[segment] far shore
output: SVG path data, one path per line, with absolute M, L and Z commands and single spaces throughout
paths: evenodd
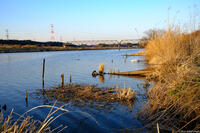
M 56 51 L 65 51 L 84 50 L 98 50 L 117 49 L 133 49 L 140 48 L 139 44 L 137 43 L 118 44 L 104 44 L 90 45 L 86 44 L 76 45 L 71 43 L 55 42 L 41 42 L 29 40 L 4 40 L 0 39 L 0 53 L 7 53 L 26 52 L 37 52 Z
M 21 48 L 5 47 L 0 47 L 0 53 L 11 53 L 26 52 L 40 52 L 55 51 L 74 51 L 89 50 L 104 50 L 115 49 L 119 49 L 118 47 L 70 47 L 66 48 L 62 47 L 25 47 Z M 137 47 L 121 47 L 120 49 L 137 49 Z

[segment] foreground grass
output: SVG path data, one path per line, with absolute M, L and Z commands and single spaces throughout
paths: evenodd
M 146 48 L 146 60 L 151 64 L 155 71 L 148 77 L 156 83 L 150 90 L 148 94 L 149 101 L 146 107 L 147 111 L 148 120 L 152 122 L 158 122 L 166 128 L 173 130 L 200 130 L 200 69 L 199 64 L 200 42 L 200 31 L 197 31 L 190 34 L 182 34 L 178 28 L 172 29 L 172 28 L 165 32 L 149 41 Z
M 20 115 L 12 111 L 11 111 L 10 115 L 5 118 L 3 117 L 3 113 L 0 113 L 0 132 L 3 133 L 21 133 L 25 132 L 34 133 L 44 133 L 48 132 L 61 131 L 68 127 L 67 126 L 63 127 L 64 126 L 60 126 L 55 129 L 51 129 L 49 125 L 59 117 L 65 113 L 68 113 L 69 111 L 63 108 L 65 105 L 58 107 L 55 106 L 56 102 L 55 102 L 53 106 L 49 105 L 45 105 L 37 106 L 31 109 L 24 113 L 25 114 Z M 38 109 L 39 108 L 51 108 L 51 110 L 43 121 L 35 120 L 30 116 L 26 116 L 27 114 L 28 113 L 34 110 Z M 20 117 L 16 120 L 12 119 L 12 118 L 14 114 L 18 115 Z M 60 110 L 64 112 L 60 114 L 56 116 L 55 117 L 55 113 Z
M 53 106 L 49 105 L 45 105 L 37 106 L 20 115 L 16 113 L 12 110 L 9 116 L 5 117 L 4 118 L 3 113 L 0 113 L 0 132 L 3 133 L 21 133 L 25 132 L 36 133 L 57 132 L 60 132 L 64 130 L 68 126 L 60 126 L 52 130 L 50 126 L 52 122 L 53 122 L 58 118 L 64 114 L 72 112 L 64 108 L 67 104 L 64 105 L 60 107 L 55 107 L 56 101 Z M 80 99 L 85 100 L 101 101 L 112 102 L 125 102 L 126 104 L 134 102 L 135 96 L 135 91 L 130 89 L 131 88 L 122 88 L 124 89 L 118 88 L 119 89 L 110 88 L 104 89 L 96 88 L 93 86 L 83 86 L 75 84 L 67 84 L 67 85 L 63 87 L 57 86 L 59 87 L 54 87 L 50 89 L 46 89 L 44 93 L 50 97 L 54 97 L 56 100 L 63 101 L 68 101 L 72 99 L 76 99 L 76 100 Z M 39 108 L 51 108 L 45 119 L 42 121 L 37 120 L 33 119 L 33 117 L 26 115 L 29 113 Z M 93 120 L 98 124 L 98 123 L 90 114 L 80 111 L 77 112 L 80 113 L 87 117 L 92 119 Z M 18 119 L 13 119 L 13 115 L 19 115 Z M 56 113 L 57 111 L 61 111 L 61 113 Z
M 61 132 L 69 126 L 65 125 L 61 125 L 55 128 L 51 128 L 50 125 L 57 119 L 63 115 L 67 113 L 71 113 L 75 112 L 81 114 L 88 119 L 89 118 L 94 121 L 98 126 L 99 124 L 96 119 L 89 114 L 85 112 L 79 111 L 70 111 L 64 108 L 69 104 L 65 104 L 59 107 L 55 106 L 56 104 L 56 102 L 55 101 L 53 105 L 42 105 L 34 107 L 27 111 L 23 114 L 20 115 L 12 110 L 9 116 L 5 117 L 4 118 L 3 113 L 0 113 L 0 132 L 3 133 L 28 133 L 46 133 Z M 29 116 L 28 115 L 29 112 L 34 112 L 32 111 L 36 110 L 40 108 L 50 108 L 50 110 L 45 119 L 41 121 L 39 120 L 35 120 L 33 117 Z M 18 119 L 13 119 L 14 114 L 18 116 Z M 58 112 L 59 110 L 59 114 Z

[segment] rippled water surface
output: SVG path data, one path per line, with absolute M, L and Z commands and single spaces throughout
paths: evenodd
M 104 63 L 106 73 L 110 69 L 118 71 L 128 71 L 146 68 L 144 62 L 138 62 L 134 63 L 130 61 L 133 59 L 143 60 L 143 57 L 130 57 L 125 60 L 122 54 L 130 53 L 134 53 L 141 49 L 127 49 L 125 50 L 100 50 L 78 51 L 47 52 L 17 53 L 0 54 L 0 102 L 1 106 L 5 104 L 7 105 L 7 110 L 3 110 L 4 114 L 9 114 L 11 109 L 20 114 L 36 106 L 46 104 L 53 104 L 44 96 L 37 96 L 35 92 L 42 87 L 42 62 L 44 57 L 46 59 L 45 78 L 45 88 L 58 85 L 60 82 L 60 75 L 65 73 L 65 82 L 69 82 L 69 75 L 72 74 L 72 83 L 91 84 L 101 87 L 115 87 L 117 83 L 122 87 L 126 86 L 138 90 L 137 86 L 138 82 L 143 82 L 143 80 L 134 78 L 113 76 L 105 75 L 104 82 L 100 82 L 98 77 L 93 78 L 91 74 L 93 70 L 98 70 L 98 66 L 100 63 Z M 131 128 L 133 129 L 143 127 L 142 122 L 134 118 L 135 113 L 141 104 L 138 99 L 134 106 L 131 107 L 115 103 L 111 104 L 106 107 L 99 107 L 75 104 L 70 103 L 65 107 L 72 112 L 63 115 L 52 123 L 52 127 L 56 127 L 61 124 L 69 126 L 62 132 L 119 132 L 123 131 L 127 128 Z M 41 120 L 45 118 L 49 110 L 46 108 L 40 108 L 29 113 L 36 118 Z M 28 103 L 25 102 L 25 89 L 28 93 Z M 58 106 L 66 104 L 58 101 L 56 105 Z M 84 115 L 81 111 L 90 114 L 91 116 Z

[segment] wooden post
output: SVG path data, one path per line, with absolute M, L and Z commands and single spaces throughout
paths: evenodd
M 72 77 L 70 73 L 70 84 L 72 81 Z
M 25 99 L 26 107 L 28 107 L 28 98 L 27 89 L 25 92 Z
M 63 89 L 64 85 L 64 74 L 61 74 L 61 86 Z
M 42 89 L 44 89 L 44 78 L 42 81 Z
M 43 60 L 43 67 L 42 78 L 44 79 L 45 67 L 45 57 Z
M 25 92 L 25 99 L 27 99 L 28 98 L 27 89 Z
M 45 57 L 43 60 L 43 65 L 42 78 L 42 87 L 44 90 L 44 80 L 45 68 Z

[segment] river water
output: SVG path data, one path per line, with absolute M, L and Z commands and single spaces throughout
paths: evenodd
M 60 76 L 63 72 L 65 76 L 65 83 L 69 81 L 69 75 L 71 74 L 73 83 L 90 84 L 100 87 L 114 87 L 118 85 L 122 87 L 129 87 L 132 89 L 138 90 L 137 84 L 145 81 L 141 79 L 119 76 L 111 76 L 105 74 L 104 81 L 100 81 L 98 77 L 93 78 L 91 74 L 93 70 L 97 70 L 100 63 L 105 63 L 105 73 L 110 69 L 122 72 L 127 71 L 142 69 L 146 68 L 144 62 L 131 62 L 132 59 L 136 59 L 143 60 L 143 57 L 130 57 L 126 59 L 120 55 L 124 54 L 135 53 L 142 49 L 123 49 L 121 50 L 99 50 L 77 51 L 46 52 L 15 53 L 10 53 L 0 54 L 0 101 L 1 109 L 4 115 L 8 115 L 13 108 L 16 113 L 22 114 L 33 107 L 45 104 L 53 104 L 56 100 L 51 100 L 43 96 L 39 96 L 36 94 L 37 90 L 42 88 L 42 62 L 44 57 L 46 59 L 45 74 L 45 81 L 44 88 L 46 88 L 60 84 Z M 143 127 L 142 121 L 135 118 L 138 108 L 142 106 L 144 102 L 138 98 L 133 106 L 128 106 L 115 103 L 106 107 L 82 106 L 77 103 L 75 104 L 69 103 L 65 108 L 72 111 L 63 115 L 54 121 L 51 125 L 54 128 L 60 125 L 69 126 L 62 132 L 120 132 L 128 130 L 134 130 Z M 29 113 L 28 115 L 34 116 L 34 119 L 44 120 L 50 109 L 48 108 L 39 108 Z M 25 91 L 28 91 L 28 102 L 25 102 Z M 57 101 L 56 106 L 60 106 L 67 103 Z M 7 106 L 6 110 L 2 109 L 3 104 Z M 58 111 L 57 114 L 62 113 Z M 84 115 L 84 113 L 88 114 L 90 115 Z

